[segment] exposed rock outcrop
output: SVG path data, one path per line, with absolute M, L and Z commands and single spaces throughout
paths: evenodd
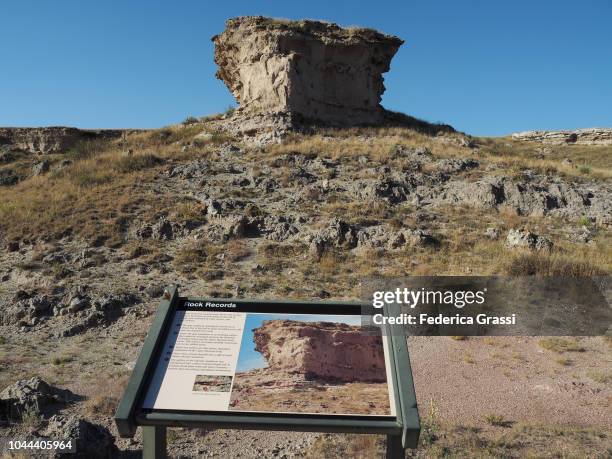
M 71 457 L 87 459 L 104 459 L 116 457 L 118 450 L 115 444 L 115 440 L 110 431 L 104 426 L 92 423 L 77 416 L 60 414 L 62 415 L 56 415 L 49 419 L 48 426 L 44 433 L 46 438 L 55 439 L 70 439 L 76 443 L 76 454 Z M 63 454 L 57 453 L 50 457 L 56 458 L 67 457 Z
M 76 128 L 66 127 L 17 128 L 5 127 L 0 129 L 0 146 L 4 150 L 15 149 L 37 154 L 45 154 L 63 152 L 71 148 L 79 142 L 89 140 L 114 138 L 119 137 L 125 130 L 84 130 Z
M 304 322 L 289 320 L 271 320 L 264 322 L 262 326 L 254 330 L 255 349 L 265 357 L 271 370 L 302 374 L 308 379 L 317 379 L 347 382 L 385 382 L 386 378 L 382 340 L 381 335 L 367 334 L 363 327 L 329 322 Z
M 547 238 L 526 230 L 516 229 L 511 229 L 508 234 L 506 240 L 506 245 L 510 248 L 525 248 L 537 251 L 550 251 L 554 244 Z
M 512 134 L 512 138 L 516 140 L 529 141 L 536 141 L 551 144 L 566 144 L 603 145 L 612 145 L 612 128 L 587 128 L 585 129 L 558 131 L 526 131 Z
M 27 380 L 21 380 L 12 385 L 5 388 L 0 394 L 0 420 L 19 421 L 28 416 L 40 416 L 49 410 L 46 409 L 54 405 L 64 405 L 69 402 L 76 400 L 78 397 L 73 394 L 69 391 L 56 388 L 51 386 L 39 377 L 37 376 Z
M 212 38 L 215 45 L 215 61 L 218 66 L 217 77 L 224 82 L 239 102 L 241 111 L 248 113 L 268 112 L 272 113 L 287 112 L 311 119 L 340 125 L 363 124 L 380 122 L 384 112 L 380 104 L 384 89 L 382 73 L 389 71 L 391 59 L 403 42 L 401 39 L 369 29 L 355 28 L 342 28 L 335 24 L 311 20 L 293 21 L 272 19 L 259 16 L 231 18 L 226 23 L 226 31 Z

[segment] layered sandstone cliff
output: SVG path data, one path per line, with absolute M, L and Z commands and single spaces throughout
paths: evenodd
M 535 141 L 552 144 L 560 144 L 571 143 L 587 145 L 612 145 L 612 128 L 588 128 L 584 129 L 559 131 L 526 131 L 512 134 L 512 138 L 516 140 L 529 141 Z
M 72 128 L 73 127 L 58 127 L 21 128 L 7 127 L 0 127 L 0 147 L 4 146 L 36 154 L 46 154 L 64 152 L 80 142 L 98 139 L 106 139 L 120 137 L 127 130 L 102 129 L 96 130 Z
M 296 114 L 308 120 L 315 120 L 340 125 L 365 124 L 381 122 L 384 111 L 379 103 L 384 89 L 382 74 L 389 70 L 391 60 L 403 42 L 401 39 L 369 29 L 353 28 L 342 28 L 335 24 L 311 20 L 295 21 L 277 20 L 258 16 L 233 18 L 226 22 L 226 31 L 212 38 L 215 45 L 215 61 L 218 66 L 217 77 L 225 83 L 239 103 L 241 111 L 245 113 L 282 112 Z
M 329 322 L 304 322 L 288 320 L 272 320 L 264 322 L 262 326 L 254 330 L 255 349 L 262 354 L 267 361 L 270 370 L 302 374 L 308 379 L 320 379 L 347 382 L 384 382 L 386 378 L 382 340 L 381 336 L 366 333 L 363 327 Z

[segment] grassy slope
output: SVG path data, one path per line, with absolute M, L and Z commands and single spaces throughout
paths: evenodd
M 227 260 L 239 260 L 253 253 L 267 274 L 248 294 L 297 297 L 310 295 L 305 285 L 319 285 L 333 296 L 358 296 L 360 277 L 376 274 L 523 274 L 529 272 L 545 275 L 588 275 L 612 271 L 612 247 L 609 229 L 600 227 L 594 244 L 572 244 L 559 238 L 552 253 L 540 254 L 508 252 L 501 241 L 491 241 L 481 236 L 487 226 L 497 226 L 503 230 L 523 226 L 554 236 L 563 234 L 569 228 L 579 228 L 584 222 L 570 222 L 549 218 L 521 217 L 507 212 L 462 208 L 435 209 L 435 220 L 425 223 L 441 235 L 440 247 L 409 247 L 389 258 L 384 250 L 373 249 L 356 253 L 340 250 L 327 252 L 321 259 L 308 258 L 306 247 L 296 244 L 261 241 L 252 244 L 236 239 L 220 246 L 197 242 L 183 243 L 174 254 L 174 264 L 187 276 L 206 279 L 219 270 L 228 270 Z M 218 135 L 191 148 L 183 150 L 207 126 L 193 125 L 173 127 L 130 135 L 126 139 L 99 144 L 84 144 L 68 152 L 53 156 L 54 165 L 67 158 L 73 163 L 58 171 L 27 179 L 15 186 L 2 188 L 0 198 L 0 236 L 6 240 L 40 240 L 51 243 L 67 235 L 91 244 L 127 249 L 142 261 L 155 258 L 165 245 L 154 241 L 135 243 L 126 240 L 123 233 L 133 219 L 145 220 L 165 212 L 176 222 L 202 217 L 202 205 L 186 198 L 178 201 L 172 197 L 154 194 L 145 186 L 172 164 L 178 164 L 210 156 L 228 139 Z M 569 180 L 609 180 L 612 169 L 611 147 L 558 146 L 546 151 L 539 145 L 518 143 L 508 139 L 476 139 L 482 148 L 472 150 L 450 143 L 443 143 L 406 128 L 325 131 L 313 136 L 296 135 L 281 145 L 268 146 L 264 151 L 247 150 L 242 160 L 251 163 L 256 174 L 258 164 L 270 164 L 282 154 L 293 152 L 330 157 L 360 172 L 354 157 L 364 155 L 380 164 L 398 168 L 406 166 L 395 153 L 397 145 L 426 147 L 438 158 L 473 156 L 483 164 L 497 167 L 497 174 L 515 175 L 525 168 L 561 176 Z M 587 446 L 603 458 L 611 441 L 604 433 L 581 429 L 559 429 L 543 426 L 491 426 L 483 431 L 470 427 L 444 426 L 431 414 L 425 418 L 424 457 L 454 454 L 460 457 L 518 455 L 546 455 L 555 448 L 567 451 L 566 457 L 578 457 Z M 328 200 L 320 202 L 313 196 L 313 202 L 302 212 L 327 218 L 335 215 L 352 222 L 375 220 L 409 226 L 416 222 L 415 210 L 405 203 L 395 206 Z M 380 442 L 367 436 L 341 445 L 323 437 L 313 451 L 361 451 L 367 457 L 380 448 Z M 112 415 L 115 394 L 92 399 L 88 406 L 92 413 Z M 70 357 L 57 354 L 52 363 L 55 370 L 68 367 Z M 287 168 L 275 168 L 272 173 L 282 183 L 290 184 Z M 33 160 L 24 158 L 19 166 L 26 171 Z M 562 162 L 568 157 L 579 167 L 571 167 Z M 476 171 L 467 173 L 466 179 L 478 178 Z M 220 262 L 217 255 L 227 253 L 226 262 Z M 218 285 L 231 284 L 229 275 Z M 227 190 L 239 197 L 240 190 Z M 296 273 L 290 278 L 286 274 L 289 269 Z

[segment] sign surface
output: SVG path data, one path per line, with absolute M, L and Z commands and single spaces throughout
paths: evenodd
M 342 416 L 350 415 L 391 417 L 396 415 L 396 403 L 391 370 L 392 363 L 388 340 L 378 332 L 362 327 L 359 307 L 342 306 L 323 308 L 307 304 L 295 304 L 289 309 L 285 304 L 232 302 L 228 300 L 197 300 L 181 299 L 172 317 L 148 385 L 145 389 L 142 409 L 153 412 L 171 411 L 242 413 L 273 413 Z

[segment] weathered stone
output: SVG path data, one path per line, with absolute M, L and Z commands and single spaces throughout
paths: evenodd
M 212 37 L 215 44 L 215 61 L 218 66 L 217 77 L 225 83 L 240 104 L 239 110 L 245 113 L 264 112 L 290 112 L 308 119 L 343 125 L 381 122 L 383 111 L 380 102 L 384 89 L 382 73 L 388 72 L 392 58 L 403 41 L 396 37 L 383 34 L 370 29 L 352 28 L 344 29 L 335 24 L 309 20 L 299 21 L 277 20 L 258 16 L 233 18 L 226 22 L 226 29 L 222 34 Z
M 10 145 L 14 148 L 22 150 L 31 153 L 43 154 L 63 152 L 76 145 L 78 142 L 103 138 L 116 138 L 128 131 L 118 130 L 83 130 L 75 128 L 63 127 L 42 127 L 40 128 L 0 128 L 0 139 L 3 139 L 3 143 Z
M 512 138 L 516 140 L 527 141 L 535 141 L 552 144 L 563 144 L 570 143 L 590 145 L 612 145 L 612 128 L 587 128 L 570 131 L 526 131 L 512 134 Z
M 348 382 L 361 381 L 382 382 L 386 380 L 383 350 L 381 336 L 367 333 L 362 327 L 330 322 L 303 322 L 288 320 L 265 320 L 262 326 L 254 330 L 255 349 L 262 354 L 267 361 L 270 369 L 302 374 L 308 379 L 318 379 Z
M 20 179 L 15 173 L 12 169 L 1 169 L 0 172 L 0 186 L 10 186 L 16 184 Z
M 74 313 L 79 311 L 87 307 L 89 303 L 88 299 L 78 296 L 76 296 L 71 299 L 67 308 L 69 312 Z
M 499 239 L 500 235 L 500 230 L 497 228 L 493 227 L 489 227 L 485 232 L 485 236 L 491 240 L 495 240 Z
M 15 252 L 19 251 L 20 247 L 20 245 L 18 241 L 9 241 L 7 245 L 7 251 L 10 252 Z
M 511 248 L 525 248 L 537 251 L 549 251 L 552 249 L 553 243 L 547 238 L 526 230 L 515 229 L 511 229 L 507 236 L 506 245 Z
M 577 182 L 566 182 L 532 174 L 526 176 L 521 180 L 506 177 L 486 176 L 475 182 L 455 179 L 446 183 L 441 187 L 423 187 L 422 191 L 427 194 L 433 204 L 469 204 L 477 207 L 494 208 L 504 207 L 513 210 L 519 215 L 537 216 L 554 215 L 575 219 L 585 216 L 599 223 L 610 224 L 612 212 L 612 187 L 605 183 L 582 184 Z
M 44 160 L 32 166 L 32 172 L 35 176 L 43 174 L 49 171 L 50 167 L 50 162 L 46 160 Z
M 114 438 L 108 429 L 100 425 L 94 424 L 81 418 L 62 414 L 53 416 L 49 420 L 45 435 L 52 439 L 70 439 L 76 443 L 76 453 L 70 457 L 92 459 L 104 459 L 115 457 L 118 451 L 115 442 Z M 58 453 L 51 457 L 66 457 Z
M 37 376 L 27 380 L 21 380 L 12 385 L 5 388 L 0 394 L 0 417 L 6 420 L 13 421 L 18 421 L 22 420 L 24 416 L 41 416 L 45 410 L 49 405 L 60 404 L 64 404 L 75 399 L 75 395 L 68 391 L 55 388 L 51 386 L 39 377 Z

